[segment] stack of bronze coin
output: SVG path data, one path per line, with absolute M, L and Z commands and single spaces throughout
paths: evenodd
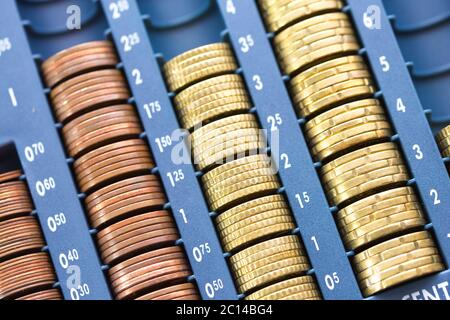
M 108 41 L 97 41 L 76 46 L 58 53 L 45 62 L 42 66 L 47 85 L 51 88 L 50 96 L 57 119 L 62 123 L 62 134 L 68 154 L 74 158 L 73 168 L 79 188 L 86 196 L 85 205 L 91 225 L 97 231 L 96 239 L 103 262 L 110 267 L 108 273 L 111 280 L 111 287 L 117 299 L 132 299 L 175 298 L 198 299 L 198 294 L 194 285 L 187 281 L 191 273 L 189 264 L 182 249 L 175 246 L 179 236 L 174 220 L 170 212 L 162 210 L 167 201 L 158 176 L 150 172 L 155 166 L 147 142 L 141 139 L 142 128 L 135 107 L 127 103 L 131 97 L 125 77 L 116 67 L 118 61 L 113 44 Z M 165 274 L 159 273 L 161 258 L 171 266 L 170 271 Z M 172 249 L 177 251 L 177 257 L 163 252 Z M 165 289 L 169 290 L 169 294 L 158 294 Z M 146 274 L 153 267 L 154 273 Z
M 437 136 L 437 141 L 443 156 L 444 157 L 450 157 L 450 125 L 440 131 Z
M 305 1 L 289 0 L 258 0 L 269 31 L 274 33 L 274 46 L 282 72 L 289 77 L 292 99 L 298 114 L 306 120 L 304 129 L 313 157 L 322 163 L 320 174 L 331 205 L 338 207 L 337 222 L 347 248 L 356 252 L 358 256 L 365 255 L 373 248 L 381 248 L 391 241 L 399 241 L 412 232 L 424 227 L 426 221 L 414 189 L 406 186 L 410 177 L 398 145 L 390 141 L 393 131 L 382 104 L 374 96 L 376 89 L 371 73 L 365 61 L 358 53 L 360 46 L 350 18 L 342 10 L 343 4 L 342 0 L 309 0 Z M 390 287 L 438 269 L 423 267 L 420 272 L 411 272 L 411 277 L 400 276 L 391 278 L 382 285 L 373 283 L 378 275 L 382 279 L 380 266 L 368 265 L 364 272 L 373 275 L 369 286 L 364 281 L 363 270 L 356 268 L 365 295 L 371 295 Z M 392 275 L 408 266 L 394 254 L 387 259 L 393 267 Z M 400 254 L 411 254 L 407 251 Z
M 41 251 L 45 244 L 38 221 L 32 214 L 33 206 L 25 182 L 18 180 L 21 175 L 21 171 L 12 171 L 0 174 L 0 299 L 37 300 L 62 300 L 61 294 L 58 289 L 52 288 L 56 281 L 56 276 L 48 254 Z
M 238 290 L 250 299 L 320 299 L 320 294 L 312 277 L 304 275 L 311 267 L 297 235 L 290 235 L 295 228 L 295 224 L 289 208 L 283 196 L 277 193 L 280 184 L 266 151 L 266 142 L 256 117 L 250 113 L 251 103 L 243 79 L 235 72 L 238 67 L 231 48 L 225 43 L 216 43 L 191 50 L 176 57 L 165 64 L 164 69 L 169 88 L 175 93 L 174 101 L 180 121 L 184 128 L 192 132 L 190 139 L 193 157 L 197 169 L 205 173 L 201 179 L 210 208 L 218 214 L 216 225 L 225 251 L 231 253 L 230 263 Z

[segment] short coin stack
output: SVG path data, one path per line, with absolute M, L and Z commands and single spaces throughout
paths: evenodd
M 52 288 L 56 281 L 56 276 L 48 254 L 41 251 L 45 244 L 38 221 L 31 213 L 33 209 L 30 196 L 25 182 L 19 180 L 21 171 L 12 171 L 0 174 L 0 299 L 37 300 L 62 300 L 61 294 L 58 289 Z
M 169 88 L 176 93 L 174 101 L 181 122 L 184 128 L 192 131 L 191 139 L 193 158 L 198 169 L 204 173 L 201 179 L 210 208 L 217 213 L 216 224 L 224 249 L 231 254 L 230 263 L 239 293 L 247 294 L 247 299 L 321 299 L 313 277 L 304 275 L 310 268 L 308 259 L 297 235 L 290 235 L 295 226 L 290 210 L 282 195 L 277 194 L 280 184 L 265 150 L 266 143 L 255 116 L 249 112 L 251 103 L 242 78 L 235 73 L 237 66 L 232 50 L 227 43 L 216 43 L 188 51 L 174 58 L 165 64 L 164 69 Z
M 376 88 L 367 64 L 357 53 L 360 48 L 350 18 L 342 11 L 343 1 L 304 0 L 258 0 L 269 31 L 274 32 L 274 46 L 283 73 L 291 77 L 290 84 L 292 99 L 299 115 L 306 120 L 304 129 L 313 157 L 324 164 L 320 171 L 325 190 L 332 206 L 338 206 L 337 222 L 347 248 L 357 252 L 357 257 L 367 255 L 373 248 L 385 248 L 390 241 L 401 241 L 415 230 L 422 228 L 426 223 L 419 201 L 413 188 L 405 186 L 410 178 L 402 156 L 396 143 L 390 142 L 393 132 L 389 121 L 379 100 L 374 98 Z M 414 247 L 410 251 L 400 252 L 392 251 L 391 255 L 380 255 L 379 260 L 382 265 L 389 264 L 389 276 L 384 276 L 381 265 L 367 265 L 366 269 L 356 269 L 364 295 L 371 295 L 402 282 L 441 270 L 435 267 L 421 266 L 420 272 L 411 272 L 406 276 L 393 277 L 410 266 L 400 257 L 405 254 L 414 255 Z M 364 280 L 368 274 L 372 275 L 369 282 Z M 430 238 L 431 247 L 434 241 Z
M 450 157 L 450 126 L 447 126 L 438 133 L 437 137 L 437 141 L 443 156 L 444 157 Z
M 109 276 L 116 299 L 149 299 L 161 297 L 169 299 L 199 299 L 198 294 L 194 285 L 186 281 L 191 274 L 190 267 L 183 250 L 174 244 L 179 237 L 177 228 L 170 212 L 162 209 L 167 200 L 158 176 L 150 173 L 155 166 L 147 142 L 141 139 L 142 128 L 134 106 L 127 103 L 130 97 L 127 83 L 121 72 L 115 68 L 118 62 L 113 45 L 107 41 L 98 41 L 79 45 L 56 54 L 42 65 L 44 76 L 51 91 L 50 95 L 57 119 L 63 124 L 62 133 L 69 155 L 74 158 L 74 171 L 80 190 L 86 194 L 85 205 L 92 227 L 98 231 L 96 238 L 103 262 L 110 267 Z M 158 294 L 162 290 L 170 291 L 171 295 Z M 178 293 L 180 284 L 184 288 Z M 72 59 L 79 64 L 69 63 Z

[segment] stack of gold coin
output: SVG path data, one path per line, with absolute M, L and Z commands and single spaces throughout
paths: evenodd
M 170 90 L 176 92 L 194 83 L 214 76 L 233 72 L 238 68 L 232 51 L 229 45 L 225 43 L 214 43 L 190 50 L 172 59 L 164 65 L 164 71 Z
M 381 188 L 387 188 L 401 184 L 405 184 L 409 179 L 408 172 L 401 155 L 394 143 L 389 142 L 375 145 L 354 151 L 343 156 L 324 165 L 321 171 L 326 190 L 333 205 L 340 205 L 359 196 L 367 194 L 374 190 L 378 190 Z
M 39 300 L 58 300 L 62 299 L 59 289 L 51 289 L 56 281 L 56 275 L 47 253 L 42 252 L 45 243 L 38 220 L 31 213 L 33 208 L 26 184 L 18 180 L 21 175 L 21 170 L 0 173 L 0 299 Z M 45 294 L 49 290 L 53 291 L 51 295 Z
M 244 299 L 249 300 L 320 300 L 321 298 L 320 294 L 317 287 L 316 283 L 313 277 L 309 276 L 302 276 L 293 278 L 279 282 L 257 291 L 249 295 Z
M 338 212 L 337 217 L 337 221 L 344 239 L 345 244 L 349 249 L 354 250 L 380 239 L 385 239 L 392 235 L 423 226 L 426 222 L 423 215 L 420 203 L 411 187 L 402 187 L 378 193 L 351 204 Z
M 383 242 L 354 256 L 354 263 L 358 278 L 365 295 L 371 295 L 409 280 L 440 271 L 444 269 L 438 250 L 429 232 L 425 231 L 421 231 L 402 236 Z
M 309 140 L 311 147 L 311 151 L 317 160 L 323 161 L 334 155 L 339 154 L 356 146 L 389 139 L 392 135 L 391 126 L 378 100 L 374 99 L 365 99 L 349 103 L 330 110 L 308 121 L 305 126 L 305 132 Z
M 440 131 L 437 136 L 437 140 L 441 151 L 443 156 L 446 157 L 450 157 L 450 125 Z
M 380 101 L 374 99 L 375 85 L 367 64 L 357 53 L 360 47 L 351 21 L 345 12 L 341 12 L 342 1 L 304 0 L 259 0 L 261 11 L 270 32 L 274 32 L 274 47 L 283 73 L 291 76 L 290 85 L 293 102 L 300 116 L 306 120 L 304 129 L 313 157 L 322 163 L 320 174 L 331 205 L 338 207 L 337 222 L 346 247 L 357 252 L 394 237 L 422 228 L 426 222 L 414 189 L 406 186 L 409 175 L 398 146 L 391 142 L 393 131 Z M 363 289 L 365 294 L 371 294 L 376 291 Z M 445 141 L 441 133 L 438 137 L 439 142 Z M 422 276 L 418 272 L 410 279 Z M 361 282 L 362 288 L 368 287 Z
M 292 216 L 285 199 L 280 195 L 270 195 L 243 203 L 228 210 L 217 217 L 216 221 L 218 230 L 225 250 L 229 252 L 233 252 L 242 247 L 254 243 L 259 240 L 286 233 L 295 228 Z
M 259 153 L 258 150 L 263 150 L 266 145 L 265 140 L 259 129 L 259 125 L 254 115 L 250 114 L 244 114 L 229 117 L 213 122 L 193 132 L 191 138 L 194 160 L 200 170 L 202 170 L 214 164 L 223 164 L 223 160 L 232 161 L 235 156 L 244 155 L 249 152 Z
M 43 64 L 44 74 L 51 91 L 50 95 L 57 119 L 63 124 L 61 132 L 69 155 L 74 158 L 74 172 L 80 190 L 86 194 L 85 205 L 91 226 L 97 230 L 97 243 L 103 262 L 111 268 L 143 254 L 157 255 L 160 249 L 173 247 L 179 238 L 178 231 L 170 213 L 162 210 L 167 201 L 158 176 L 150 173 L 155 166 L 147 142 L 139 138 L 142 132 L 140 120 L 134 106 L 127 104 L 130 97 L 127 83 L 121 71 L 115 68 L 118 62 L 112 43 L 105 41 L 79 45 L 56 54 Z M 117 299 L 135 298 L 163 289 L 160 285 L 155 286 L 142 282 L 138 289 L 128 289 L 123 293 L 119 286 L 111 285 Z M 186 284 L 190 271 L 188 263 L 183 270 L 183 277 L 168 278 L 168 288 L 174 284 Z M 132 269 L 121 273 L 121 285 L 126 287 L 132 283 L 131 277 Z M 70 64 L 66 57 L 73 57 L 74 61 L 87 64 L 76 65 Z M 61 77 L 54 76 L 55 64 Z M 179 248 L 180 254 L 184 260 L 185 253 Z
M 231 264 L 236 282 L 241 292 L 247 294 L 278 281 L 281 285 L 267 291 L 275 293 L 274 298 L 285 299 L 303 299 L 320 297 L 312 278 L 308 278 L 311 284 L 277 294 L 275 292 L 291 286 L 291 282 L 281 283 L 286 279 L 298 277 L 299 273 L 305 273 L 310 266 L 300 246 L 297 235 L 286 238 L 299 246 L 287 253 L 290 259 L 283 259 L 277 249 L 267 252 L 265 259 L 255 260 L 255 266 L 261 266 L 255 270 L 240 267 L 237 257 L 242 257 L 242 262 L 250 258 L 254 246 L 269 244 L 272 237 L 277 241 L 282 241 L 280 237 L 291 234 L 295 227 L 291 212 L 283 196 L 275 194 L 281 187 L 266 150 L 266 140 L 254 115 L 250 114 L 251 102 L 243 80 L 240 75 L 234 74 L 237 65 L 230 47 L 226 44 L 212 44 L 186 52 L 170 61 L 163 67 L 169 87 L 176 92 L 174 100 L 180 121 L 184 128 L 192 131 L 190 138 L 194 162 L 203 175 L 201 179 L 210 208 L 219 214 L 216 220 L 218 229 L 224 250 L 233 254 Z M 248 299 L 262 299 L 266 295 L 257 294 Z M 264 267 L 265 262 L 271 262 L 270 266 Z M 216 57 L 220 51 L 222 57 Z M 285 271 L 277 273 L 280 268 Z
M 295 24 L 275 35 L 274 42 L 279 61 L 283 69 L 287 74 L 291 75 L 327 58 L 341 54 L 356 53 L 360 48 L 349 18 L 345 13 L 337 12 L 332 13 L 328 13 L 312 17 Z
M 262 195 L 276 191 L 281 186 L 271 164 L 270 158 L 266 155 L 254 155 L 229 162 L 208 172 L 201 178 L 205 189 L 205 193 L 213 210 L 219 210 L 233 205 L 240 201 L 247 199 L 248 196 Z
M 296 276 L 307 271 L 310 267 L 308 260 L 305 254 L 303 246 L 301 245 L 297 236 L 292 235 L 273 239 L 262 242 L 247 248 L 231 256 L 230 260 L 232 270 L 234 272 L 239 292 L 244 293 L 253 290 L 269 283 L 273 283 L 278 280 Z
M 294 77 L 291 82 L 292 93 L 294 102 L 302 116 L 307 117 L 325 111 L 330 108 L 350 99 L 357 99 L 363 97 L 370 97 L 375 91 L 371 76 L 363 60 L 360 56 L 349 56 L 334 59 L 324 62 L 301 73 Z
M 196 126 L 207 123 L 222 116 L 243 112 L 247 112 L 252 107 L 243 80 L 240 75 L 234 74 L 227 74 L 208 79 L 195 84 L 187 88 L 176 95 L 174 101 L 182 126 L 187 129 L 190 130 Z
M 327 12 L 340 10 L 343 6 L 342 1 L 338 0 L 259 0 L 259 3 L 262 9 L 262 13 L 265 19 L 267 27 L 270 32 L 277 32 L 291 24 L 314 15 L 321 14 Z

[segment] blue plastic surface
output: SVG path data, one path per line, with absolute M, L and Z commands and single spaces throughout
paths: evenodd
M 11 50 L 4 52 L 0 57 L 0 106 L 0 138 L 5 141 L 9 140 L 15 143 L 26 178 L 35 206 L 62 291 L 66 299 L 111 299 L 110 294 L 87 223 L 66 159 L 34 61 L 15 4 L 13 0 L 0 1 L 0 38 L 9 38 L 12 45 Z M 47 219 L 51 216 L 63 212 L 68 221 L 53 233 L 48 226 Z M 45 154 L 38 154 L 33 158 L 27 157 L 24 152 L 25 148 L 39 142 L 44 143 Z M 77 250 L 79 258 L 72 261 L 65 259 L 73 250 Z M 44 188 L 46 179 L 54 179 L 54 188 Z M 81 294 L 88 291 L 88 294 Z
M 446 0 L 383 0 L 383 3 L 387 12 L 396 16 L 395 23 L 395 29 L 400 32 L 413 32 L 430 27 L 450 18 L 450 1 Z
M 154 0 L 138 0 L 141 13 L 149 16 L 148 29 L 155 53 L 161 53 L 167 61 L 168 60 L 184 52 L 203 45 L 221 41 L 220 34 L 224 28 L 220 13 L 216 7 L 215 1 L 211 0 L 170 0 L 166 1 Z
M 395 32 L 405 60 L 413 63 L 411 70 L 413 79 L 424 107 L 432 110 L 431 119 L 435 131 L 441 129 L 443 125 L 450 123 L 450 103 L 448 85 L 450 81 L 450 1 L 446 0 L 418 1 L 402 0 L 384 0 L 387 12 L 395 16 L 393 23 Z
M 271 141 L 272 154 L 287 154 L 291 167 L 286 169 L 278 156 L 273 159 L 280 167 L 279 174 L 313 267 L 311 271 L 318 280 L 324 299 L 361 299 L 361 294 L 344 248 L 336 227 L 307 146 L 254 1 L 234 0 L 236 14 L 226 12 L 226 0 L 129 0 L 130 8 L 117 19 L 112 18 L 109 6 L 114 0 L 43 1 L 18 0 L 20 18 L 14 0 L 2 0 L 0 4 L 0 38 L 8 37 L 13 40 L 13 49 L 0 55 L 0 170 L 16 168 L 15 159 L 4 161 L 3 157 L 12 155 L 16 148 L 31 192 L 65 299 L 72 299 L 74 294 L 69 285 L 74 273 L 81 272 L 81 285 L 87 283 L 91 292 L 79 299 L 107 299 L 111 297 L 66 158 L 32 55 L 38 53 L 45 58 L 61 50 L 86 41 L 104 39 L 105 29 L 114 39 L 123 62 L 120 66 L 126 74 L 140 115 L 152 150 L 175 218 L 192 267 L 194 276 L 204 299 L 238 299 L 237 294 L 223 253 L 195 172 L 191 164 L 173 164 L 170 153 L 181 145 L 182 136 L 173 136 L 174 145 L 160 152 L 155 139 L 171 134 L 180 128 L 154 53 L 162 53 L 166 59 L 198 46 L 221 40 L 221 32 L 233 45 L 262 126 L 270 130 L 267 118 L 278 113 L 284 121 L 279 127 L 280 143 L 279 148 Z M 450 179 L 442 160 L 380 0 L 349 0 L 347 10 L 353 17 L 368 58 L 397 133 L 396 137 L 404 152 L 413 177 L 410 183 L 418 189 L 430 222 L 428 227 L 435 235 L 447 266 L 450 258 Z M 413 74 L 416 87 L 425 108 L 433 108 L 433 121 L 441 127 L 449 122 L 450 110 L 450 72 L 433 72 L 450 56 L 441 49 L 436 59 L 430 60 L 427 51 L 412 52 L 425 41 L 432 44 L 434 32 L 446 24 L 449 2 L 445 0 L 426 1 L 425 8 L 403 7 L 408 0 L 384 0 L 389 12 L 397 15 L 395 26 L 405 57 L 414 61 Z M 367 299 L 450 299 L 448 287 L 450 274 L 448 270 L 388 290 Z M 82 8 L 82 30 L 65 30 L 66 7 L 74 2 Z M 369 5 L 380 6 L 382 30 L 370 30 L 365 27 L 362 18 Z M 47 217 L 63 211 L 69 221 L 54 233 L 47 228 Z M 40 141 L 45 145 L 45 155 L 39 155 L 31 162 L 25 157 L 24 148 Z M 79 250 L 80 259 L 70 264 L 79 267 L 65 269 L 60 263 L 60 253 L 66 254 L 73 249 Z M 120 38 L 138 32 L 141 42 L 126 53 Z M 40 197 L 35 184 L 51 177 L 55 179 L 56 187 Z M 239 38 L 251 34 L 255 44 L 247 53 L 240 51 Z M 158 101 L 162 110 L 149 116 L 143 106 Z M 386 56 L 392 68 L 385 74 L 379 66 L 379 56 Z M 184 177 L 173 186 L 168 175 L 182 169 Z M 396 111 L 396 101 L 400 96 L 407 108 L 405 115 Z M 301 207 L 296 196 L 307 192 L 310 200 Z M 145 82 L 136 85 L 136 68 Z M 413 37 L 406 46 L 401 36 Z M 438 192 L 438 198 L 429 195 L 432 188 Z M 332 282 L 334 271 L 339 278 L 339 283 Z M 224 285 L 216 292 L 219 277 Z M 25 21 L 27 39 L 20 21 Z M 256 85 L 255 80 L 261 80 L 263 89 Z M 423 155 L 418 160 L 417 145 Z M 319 243 L 318 252 L 311 236 Z M 141 14 L 149 18 L 144 25 Z M 179 212 L 184 209 L 186 221 Z M 441 41 L 446 41 L 444 30 Z
M 193 166 L 190 162 L 190 155 L 186 148 L 176 116 L 144 25 L 136 1 L 129 0 L 129 9 L 116 18 L 108 11 L 110 0 L 102 0 L 101 2 L 105 10 L 117 48 L 123 64 L 123 68 L 128 79 L 152 152 L 183 241 L 196 280 L 201 294 L 204 299 L 222 299 L 235 300 L 238 296 L 222 250 Z M 131 34 L 139 36 L 140 42 L 130 49 L 125 48 L 122 41 L 123 37 Z M 156 141 L 170 136 L 173 143 L 166 148 L 160 147 Z M 173 154 L 179 155 L 180 152 L 187 156 L 188 163 L 176 163 Z M 150 104 L 160 105 L 160 110 L 154 109 L 155 113 L 147 112 Z M 136 74 L 139 74 L 142 81 L 136 81 Z

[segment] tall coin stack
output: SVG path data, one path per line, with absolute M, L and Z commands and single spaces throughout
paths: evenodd
M 68 154 L 74 159 L 73 169 L 79 188 L 86 196 L 84 203 L 92 227 L 97 230 L 96 239 L 103 262 L 109 266 L 108 273 L 112 290 L 117 299 L 161 300 L 198 299 L 197 288 L 187 281 L 191 271 L 183 249 L 174 243 L 180 238 L 171 213 L 163 209 L 166 197 L 158 177 L 150 172 L 155 166 L 146 141 L 140 139 L 142 128 L 134 106 L 128 104 L 130 95 L 126 81 L 121 72 L 115 68 L 118 62 L 113 44 L 108 41 L 96 41 L 75 46 L 56 54 L 43 63 L 42 67 L 45 80 L 51 91 L 50 96 L 57 120 L 62 124 L 62 134 Z
M 201 180 L 211 209 L 218 214 L 215 220 L 224 250 L 231 254 L 230 264 L 238 291 L 250 299 L 321 299 L 314 278 L 305 274 L 311 268 L 304 249 L 297 235 L 291 235 L 295 225 L 289 208 L 283 196 L 277 193 L 280 184 L 265 150 L 265 140 L 255 116 L 249 112 L 252 106 L 243 79 L 235 72 L 238 67 L 232 50 L 227 43 L 214 43 L 188 51 L 167 62 L 164 66 L 164 71 L 169 88 L 175 94 L 174 103 L 183 127 L 191 131 L 190 139 L 193 159 L 198 170 L 203 173 Z
M 320 174 L 331 205 L 338 207 L 337 222 L 346 247 L 356 253 L 352 260 L 364 295 L 369 296 L 406 281 L 439 271 L 444 268 L 431 235 L 426 231 L 422 231 L 426 221 L 414 189 L 406 185 L 410 177 L 397 144 L 391 141 L 392 129 L 381 102 L 373 96 L 376 90 L 369 68 L 365 61 L 358 53 L 360 46 L 349 17 L 341 11 L 343 3 L 339 0 L 258 0 L 268 29 L 274 33 L 273 45 L 283 72 L 290 77 L 289 86 L 293 102 L 299 115 L 306 120 L 305 132 L 313 157 L 322 163 Z
M 13 171 L 0 174 L 0 299 L 33 300 L 62 300 L 59 289 L 53 287 L 57 280 L 48 252 L 42 252 L 45 242 L 39 224 L 35 216 L 31 215 L 33 206 L 29 192 L 25 182 L 18 179 L 21 175 L 21 171 Z

